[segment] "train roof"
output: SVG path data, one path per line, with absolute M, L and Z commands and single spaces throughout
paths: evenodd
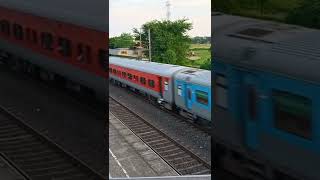
M 212 87 L 211 86 L 211 71 L 201 69 L 197 69 L 193 68 L 192 69 L 188 69 L 180 71 L 179 71 L 175 77 L 178 79 L 190 82 L 201 85 L 206 86 Z
M 163 76 L 170 77 L 175 73 L 183 69 L 190 69 L 190 68 L 182 66 L 167 64 L 153 62 L 145 61 L 140 61 L 127 58 L 113 56 L 109 56 L 109 64 L 119 65 L 120 66 L 132 69 L 139 71 L 155 74 Z
M 213 50 L 213 56 L 215 61 L 227 63 L 243 67 L 248 68 L 271 72 L 288 76 L 292 78 L 319 83 L 320 83 L 320 30 L 312 29 L 299 26 L 285 24 L 281 23 L 273 22 L 223 14 L 214 12 L 212 15 L 212 30 L 214 47 Z
M 90 28 L 104 32 L 108 32 L 108 15 L 109 11 L 108 6 L 108 1 L 104 0 L 43 0 L 0 0 L 0 6 L 21 11 L 39 16 L 48 18 L 56 20 Z

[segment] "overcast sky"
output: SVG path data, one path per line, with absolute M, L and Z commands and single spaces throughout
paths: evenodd
M 133 28 L 140 28 L 142 24 L 148 21 L 156 19 L 161 20 L 166 19 L 166 0 L 109 0 L 109 32 L 111 37 L 119 35 L 124 32 L 131 33 Z M 186 18 L 190 20 L 193 24 L 193 28 L 188 34 L 193 37 L 196 36 L 211 36 L 211 0 L 170 0 L 171 4 L 171 20 Z

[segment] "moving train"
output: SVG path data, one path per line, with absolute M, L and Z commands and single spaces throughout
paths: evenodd
M 110 56 L 109 59 L 109 76 L 111 81 L 127 86 L 138 90 L 168 109 L 180 112 L 183 115 L 191 116 L 195 120 L 204 120 L 209 123 L 211 122 L 211 71 L 186 67 L 182 66 L 152 62 L 134 60 L 120 57 Z
M 223 168 L 247 179 L 308 180 L 320 180 L 320 174 L 319 170 L 320 164 L 320 84 L 320 31 L 303 27 L 222 14 L 213 12 L 212 17 L 214 50 L 213 73 L 213 126 L 212 135 L 213 161 L 216 168 Z
M 58 80 L 64 83 L 66 87 L 78 91 L 90 91 L 100 98 L 105 100 L 107 91 L 106 87 L 107 77 L 107 50 L 108 36 L 107 32 L 108 28 L 107 22 L 108 12 L 106 12 L 107 2 L 101 0 L 80 2 L 73 0 L 65 1 L 61 0 L 53 1 L 46 1 L 34 0 L 30 1 L 14 0 L 0 0 L 0 58 L 14 69 L 18 69 L 28 73 L 36 75 L 45 80 L 50 81 Z

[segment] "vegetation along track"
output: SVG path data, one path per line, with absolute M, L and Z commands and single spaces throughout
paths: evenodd
M 109 96 L 109 110 L 146 144 L 152 149 L 164 160 L 172 167 L 181 175 L 200 174 L 211 174 L 211 166 L 199 157 L 173 140 L 164 133 L 146 121 L 141 117 L 136 114 L 132 111 Z
M 0 106 L 0 152 L 5 156 L 6 160 L 22 174 L 27 180 L 52 180 L 50 179 L 59 180 L 90 180 L 90 179 L 94 180 L 105 179 L 104 177 L 87 166 L 81 161 L 72 156 L 71 154 L 65 151 L 59 146 L 26 124 L 19 118 L 4 108 Z

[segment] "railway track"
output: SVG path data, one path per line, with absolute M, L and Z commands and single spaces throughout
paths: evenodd
M 134 92 L 128 89 L 126 89 L 127 92 L 136 97 L 142 99 L 146 102 L 153 106 L 154 106 L 167 113 L 178 119 L 183 122 L 190 124 L 193 127 L 197 129 L 202 132 L 206 133 L 207 135 L 211 135 L 211 126 L 209 127 L 207 123 L 206 125 L 195 123 L 193 120 L 193 119 L 180 115 L 179 114 L 174 112 L 167 109 L 162 106 L 161 106 L 157 103 L 155 103 L 149 100 L 148 99 L 147 97 L 140 94 L 138 93 L 140 92 Z M 109 85 L 113 85 L 115 87 L 120 88 L 120 87 L 112 83 L 109 83 Z
M 211 174 L 211 166 L 199 157 L 169 137 L 164 133 L 149 123 L 129 109 L 109 96 L 109 110 L 121 121 L 135 134 L 164 160 L 181 175 L 188 175 L 207 174 Z
M 65 151 L 58 145 L 41 134 L 25 123 L 19 118 L 4 108 L 0 106 L 0 151 L 7 161 L 24 176 L 25 179 L 30 180 L 84 180 L 94 180 L 105 179 L 105 178 L 69 153 Z

